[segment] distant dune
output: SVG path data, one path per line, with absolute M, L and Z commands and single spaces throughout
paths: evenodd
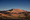
M 8 12 L 15 13 L 25 12 L 29 12 L 24 10 L 18 9 L 9 9 L 11 10 L 4 11 L 0 11 L 0 13 Z
M 12 13 L 13 11 L 13 13 L 17 12 L 15 13 L 24 12 L 29 12 L 24 10 L 18 9 L 12 9 L 7 11 L 8 12 L 12 11 L 10 12 Z

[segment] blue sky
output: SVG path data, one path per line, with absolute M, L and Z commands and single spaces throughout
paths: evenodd
M 28 11 L 30 11 L 30 0 L 0 0 L 0 11 L 3 10 L 1 11 L 5 10 L 3 11 L 8 10 L 14 8 L 16 9 L 17 8 Z

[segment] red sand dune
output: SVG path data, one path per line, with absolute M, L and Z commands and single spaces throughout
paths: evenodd
M 16 13 L 23 12 L 28 12 L 20 9 L 13 9 L 11 12 L 11 13 L 15 13 L 16 11 Z M 11 11 L 6 11 L 9 12 Z

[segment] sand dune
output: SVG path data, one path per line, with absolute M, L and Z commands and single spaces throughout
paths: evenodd
M 11 13 L 15 13 L 16 11 L 16 13 L 23 12 L 28 12 L 20 9 L 13 9 L 11 12 Z M 10 12 L 9 10 L 6 12 Z

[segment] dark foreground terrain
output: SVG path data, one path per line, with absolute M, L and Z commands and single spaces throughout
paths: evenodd
M 30 20 L 30 15 L 29 17 L 26 13 L 25 16 L 26 17 L 21 17 L 20 15 L 16 16 L 15 14 L 15 16 L 4 14 L 4 17 L 1 13 L 0 18 L 1 19 L 14 19 L 25 20 Z M 5 16 L 6 15 L 8 16 Z

